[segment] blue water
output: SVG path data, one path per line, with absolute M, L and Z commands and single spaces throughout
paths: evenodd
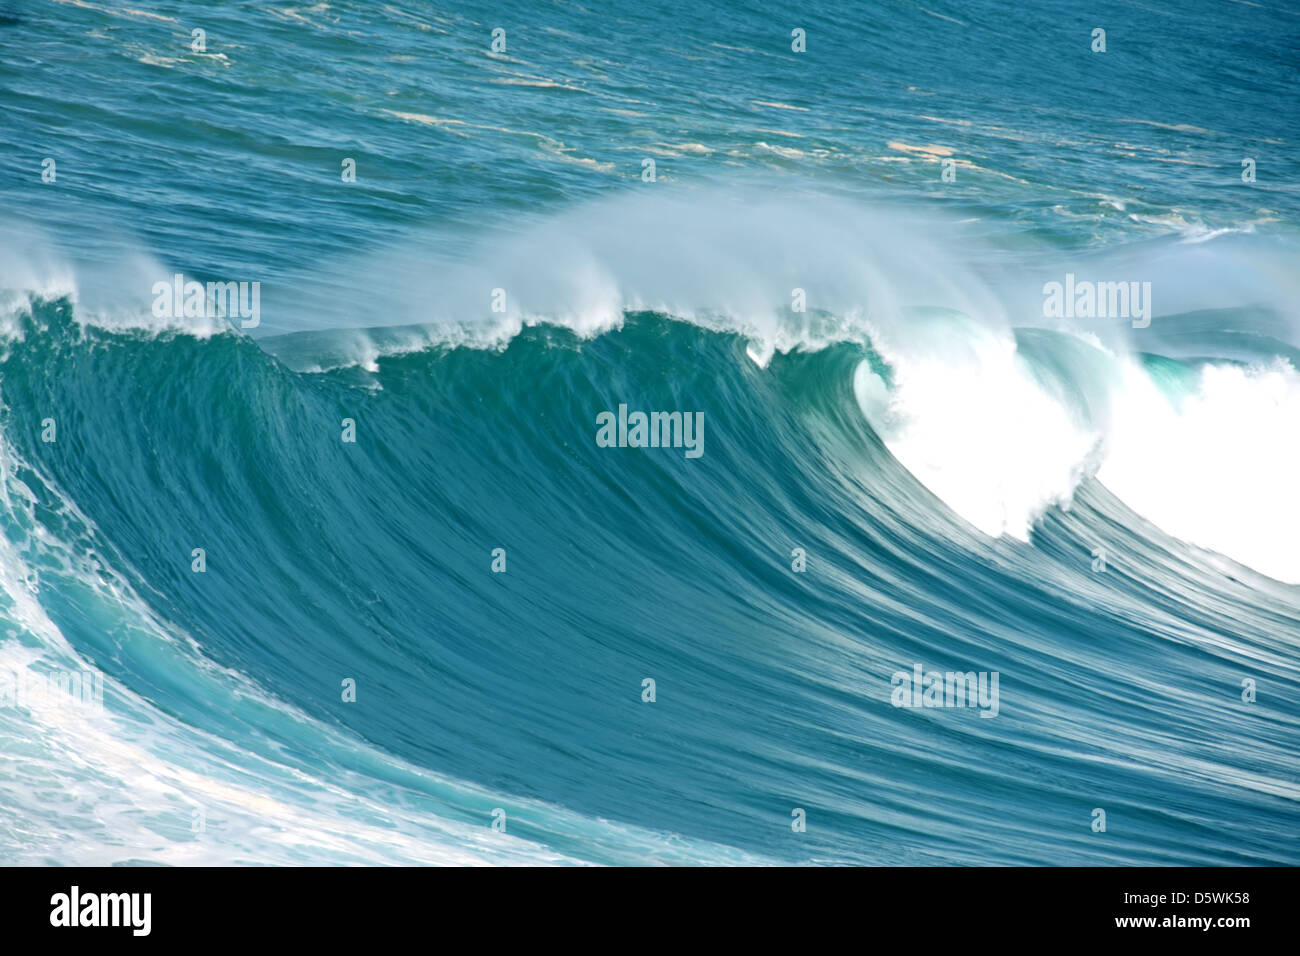
M 1284 3 L 921 4 L 493 4 L 54 2 L 0 2 L 0 863 L 531 863 L 1298 864 L 1300 815 L 1300 373 L 1296 57 L 1300 12 Z M 703 449 L 601 447 L 596 416 L 620 408 L 703 413 Z M 258 316 L 159 316 L 154 285 L 178 273 L 201 282 L 259 282 Z M 926 671 L 998 674 L 996 716 L 989 707 L 895 707 L 894 674 Z M 1044 283 L 1083 280 L 1149 283 L 1148 317 L 1046 315 Z M 102 707 L 64 693 L 5 697 L 25 674 L 102 678 Z

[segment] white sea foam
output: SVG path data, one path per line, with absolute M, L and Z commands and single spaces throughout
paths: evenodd
M 950 323 L 944 327 L 944 343 L 930 342 L 917 351 L 884 349 L 896 377 L 890 393 L 863 362 L 855 384 L 860 406 L 900 463 L 945 503 L 982 532 L 1027 540 L 1035 521 L 1050 505 L 1068 505 L 1081 478 L 1092 474 L 1128 506 L 1172 536 L 1222 554 L 1286 583 L 1300 583 L 1300 494 L 1300 447 L 1293 434 L 1300 417 L 1300 375 L 1282 360 L 1262 368 L 1211 362 L 1196 367 L 1185 393 L 1160 387 L 1137 358 L 1100 351 L 1112 375 L 1106 386 L 1108 415 L 1086 424 L 1047 387 L 1017 352 L 1014 339 L 972 324 Z
M 79 323 L 117 331 L 180 332 L 204 338 L 231 331 L 230 322 L 216 316 L 187 317 L 183 315 L 156 318 L 152 311 L 153 285 L 160 281 L 170 282 L 174 271 L 147 253 L 126 247 L 111 264 L 71 264 L 36 226 L 29 224 L 0 223 L 0 339 L 9 339 L 21 333 L 16 316 L 26 311 L 33 297 L 49 300 L 65 298 L 74 304 L 74 318 Z
M 1011 334 L 991 332 L 977 325 L 945 322 L 920 350 L 881 348 L 894 373 L 894 389 L 885 399 L 882 382 L 862 363 L 854 383 L 860 405 L 897 460 L 938 497 L 982 532 L 1027 540 L 1034 521 L 1047 505 L 1067 503 L 1083 473 L 1099 436 L 1077 426 L 1068 411 L 1044 391 L 1024 367 Z

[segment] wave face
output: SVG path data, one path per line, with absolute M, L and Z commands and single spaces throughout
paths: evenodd
M 17 754 L 0 790 L 8 822 L 0 837 L 9 861 L 380 861 L 1035 863 L 1296 863 L 1297 591 L 1166 535 L 1085 474 L 1064 506 L 1047 506 L 1024 541 L 980 532 L 902 466 L 872 422 L 870 375 L 897 399 L 911 385 L 869 341 L 777 354 L 757 365 L 743 336 L 650 313 L 628 314 L 620 328 L 586 339 L 551 324 L 527 327 L 500 349 L 431 346 L 310 373 L 339 342 L 326 334 L 269 339 L 113 330 L 77 323 L 71 300 L 36 300 L 17 313 L 3 366 L 3 576 L 7 666 L 101 671 L 106 705 L 96 712 L 50 704 L 0 710 L 0 753 Z M 595 411 L 618 407 L 703 411 L 705 451 L 597 447 Z M 892 674 L 927 669 L 1000 673 L 997 720 L 976 710 L 892 707 Z M 1096 361 L 1065 341 L 1021 343 L 1030 373 L 1086 394 Z M 1241 702 L 1244 677 L 1256 680 L 1260 702 Z M 1090 831 L 1096 807 L 1108 812 L 1108 833 Z M 807 811 L 807 832 L 791 832 L 794 809 Z M 506 812 L 506 835 L 489 828 L 494 810 Z M 1104 574 L 1091 567 L 1099 545 L 1110 555 Z M 57 441 L 42 441 L 44 419 L 56 419 Z M 192 549 L 205 549 L 206 571 L 192 571 Z M 505 549 L 506 572 L 493 574 L 494 548 Z M 355 422 L 356 443 L 341 441 L 343 419 Z M 356 702 L 341 701 L 343 680 L 355 680 Z M 643 679 L 655 680 L 656 701 L 642 701 Z M 807 571 L 792 571 L 794 548 L 806 553 Z

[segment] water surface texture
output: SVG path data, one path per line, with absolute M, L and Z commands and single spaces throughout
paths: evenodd
M 818 4 L 222 2 L 0 0 L 0 863 L 1133 864 L 1300 864 L 1300 208 L 1297 91 L 1300 9 L 1279 0 L 1004 4 L 983 0 Z M 663 447 L 635 447 L 637 413 L 672 413 Z M 244 284 L 235 298 L 186 304 L 185 282 Z M 951 694 L 944 675 L 971 675 L 973 698 Z

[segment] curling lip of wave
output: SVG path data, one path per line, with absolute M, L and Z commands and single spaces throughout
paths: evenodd
M 626 312 L 648 309 L 707 328 L 746 335 L 750 358 L 763 365 L 778 351 L 817 349 L 836 342 L 868 343 L 887 359 L 897 381 L 882 407 L 882 386 L 858 374 L 862 410 L 899 460 L 937 496 L 984 533 L 1025 539 L 1047 506 L 1067 506 L 1078 482 L 1090 474 L 1172 535 L 1230 556 L 1280 580 L 1300 584 L 1300 563 L 1285 542 L 1300 531 L 1300 504 L 1283 491 L 1300 469 L 1282 436 L 1296 405 L 1292 355 L 1249 368 L 1192 364 L 1200 383 L 1187 395 L 1170 396 L 1155 386 L 1124 340 L 1081 322 L 1061 330 L 1100 349 L 1084 365 L 1106 365 L 1106 381 L 1044 383 L 1044 372 L 1027 364 L 1008 314 L 1026 311 L 1006 295 L 1006 279 L 963 265 L 928 237 L 944 231 L 939 220 L 860 206 L 826 199 L 775 200 L 743 190 L 715 190 L 695 199 L 625 197 L 589 204 L 503 240 L 491 239 L 433 280 L 377 283 L 388 290 L 385 315 L 418 315 L 420 303 L 434 302 L 443 316 L 422 324 L 330 329 L 262 338 L 263 346 L 299 371 L 324 371 L 355 365 L 375 373 L 381 357 L 448 346 L 503 348 L 527 326 L 553 324 L 589 338 L 621 326 Z M 1210 286 L 1249 263 L 1259 299 L 1283 299 L 1291 287 L 1255 249 L 1209 243 L 1179 248 L 1177 242 L 1145 251 L 1158 275 L 1207 276 Z M 116 329 L 158 327 L 145 311 L 122 304 L 123 289 L 143 289 L 162 266 L 138 255 L 95 288 L 96 308 L 78 307 L 78 318 Z M 25 269 L 10 264 L 7 275 L 62 291 L 71 283 L 70 270 L 29 256 Z M 475 308 L 466 289 L 486 290 L 495 280 L 510 289 L 504 315 Z M 1086 385 L 1108 416 L 1083 422 L 1064 396 Z M 800 314 L 775 304 L 793 291 L 812 291 L 809 310 Z M 378 268 L 419 276 L 402 254 Z M 222 322 L 210 320 L 185 329 L 201 336 L 222 332 Z M 671 245 L 647 241 L 666 225 L 682 238 Z M 1215 341 L 1246 337 L 1252 327 L 1230 328 Z M 546 268 L 538 268 L 538 249 L 548 249 Z

